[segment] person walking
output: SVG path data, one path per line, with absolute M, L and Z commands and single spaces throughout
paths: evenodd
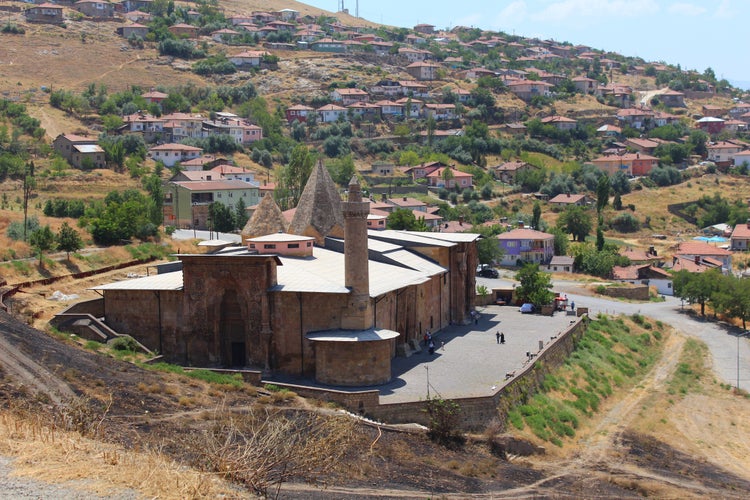
M 496 334 L 496 340 L 497 344 L 500 344 L 500 337 L 501 335 L 499 331 L 497 331 Z
M 500 344 L 504 344 L 505 342 L 505 338 L 504 333 L 501 332 L 499 335 L 499 342 Z
M 430 355 L 434 354 L 435 348 L 434 342 L 431 339 L 429 342 L 429 353 Z

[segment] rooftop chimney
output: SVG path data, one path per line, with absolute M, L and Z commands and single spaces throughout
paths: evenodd
M 701 264 L 700 260 L 700 256 L 696 255 L 694 258 L 694 262 L 696 265 L 700 265 Z

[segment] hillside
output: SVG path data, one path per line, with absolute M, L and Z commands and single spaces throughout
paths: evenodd
M 667 265 L 677 244 L 701 234 L 699 226 L 669 212 L 668 206 L 706 198 L 727 204 L 716 222 L 740 222 L 749 214 L 750 171 L 729 157 L 750 148 L 742 111 L 747 96 L 713 78 L 624 54 L 464 28 L 447 33 L 426 34 L 321 10 L 293 0 L 231 0 L 173 3 L 159 0 L 142 36 L 123 38 L 115 30 L 132 24 L 118 12 L 115 19 L 94 21 L 65 6 L 65 25 L 28 22 L 22 12 L 30 3 L 3 2 L 0 62 L 0 291 L 30 281 L 5 301 L 11 312 L 0 311 L 0 470 L 20 476 L 60 485 L 68 496 L 191 498 L 274 496 L 285 498 L 741 498 L 750 488 L 750 431 L 739 417 L 750 412 L 748 393 L 719 382 L 710 368 L 714 352 L 692 337 L 698 321 L 672 297 L 639 302 L 596 297 L 584 284 L 610 282 L 618 250 L 654 247 Z M 401 200 L 429 206 L 409 211 L 400 229 L 483 232 L 481 262 L 492 264 L 500 258 L 494 236 L 521 226 L 553 231 L 571 256 L 590 247 L 586 259 L 610 262 L 588 275 L 555 275 L 556 287 L 591 300 L 612 317 L 591 315 L 592 328 L 572 358 L 543 382 L 544 390 L 477 432 L 441 443 L 422 426 L 373 423 L 343 412 L 339 405 L 306 398 L 271 384 L 258 386 L 242 381 L 257 374 L 188 369 L 149 359 L 124 337 L 105 345 L 55 330 L 48 322 L 67 304 L 56 300 L 58 292 L 86 301 L 102 297 L 98 285 L 154 274 L 154 263 L 175 260 L 174 254 L 206 252 L 195 240 L 172 240 L 174 228 L 238 233 L 266 191 L 290 210 L 316 163 L 324 164 L 342 192 L 356 174 L 373 201 Z M 244 182 L 253 204 L 214 184 L 198 189 L 178 183 Z M 57 248 L 63 227 L 77 230 L 81 244 L 69 254 Z M 701 318 L 700 330 L 723 340 L 738 330 Z M 548 200 L 571 194 L 586 194 L 582 207 L 555 206 Z M 157 146 L 193 151 L 170 163 L 151 149 Z M 591 226 L 581 238 L 563 222 L 572 213 Z M 20 234 L 26 211 L 37 226 L 26 242 Z M 704 115 L 719 116 L 732 127 L 698 123 Z M 230 61 L 244 51 L 256 53 L 257 64 Z M 406 316 L 397 294 L 382 306 Z M 596 213 L 597 194 L 606 183 L 608 204 Z M 64 134 L 71 137 L 73 154 L 52 142 Z M 750 264 L 747 252 L 734 253 L 735 270 Z M 301 20 L 281 21 L 280 9 L 296 9 Z M 302 297 L 299 293 L 299 346 L 304 340 Z M 168 29 L 180 25 L 197 33 L 186 38 Z M 229 39 L 214 33 L 228 29 L 245 30 Z M 157 291 L 160 345 L 163 295 Z M 710 209 L 695 205 L 690 213 L 705 217 Z M 346 48 L 316 48 L 321 39 Z M 601 249 L 594 246 L 597 227 L 602 226 Z M 252 22 L 232 23 L 231 16 L 253 17 Z M 44 246 L 44 228 L 57 237 Z M 287 115 L 295 105 L 310 115 Z M 672 86 L 680 96 L 664 102 Z

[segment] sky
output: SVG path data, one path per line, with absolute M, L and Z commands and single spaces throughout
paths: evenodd
M 701 72 L 711 66 L 718 79 L 725 78 L 735 85 L 746 89 L 750 89 L 750 55 L 748 51 L 748 23 L 750 19 L 750 0 L 460 0 L 359 0 L 359 16 L 374 22 L 401 27 L 410 27 L 422 23 L 435 25 L 439 29 L 466 26 L 524 36 L 587 45 L 593 48 L 617 52 L 626 56 L 637 56 L 651 62 L 661 61 Z M 301 0 L 306 4 L 334 12 L 338 10 L 340 0 Z M 345 7 L 354 16 L 357 0 L 344 0 Z

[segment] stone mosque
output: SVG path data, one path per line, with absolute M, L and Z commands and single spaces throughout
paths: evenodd
M 419 343 L 425 330 L 436 332 L 451 324 L 467 323 L 475 304 L 475 270 L 477 263 L 477 234 L 367 230 L 369 200 L 363 197 L 356 175 L 351 181 L 344 201 L 322 162 L 313 169 L 290 224 L 269 194 L 261 201 L 242 233 L 242 246 L 226 245 L 208 254 L 176 254 L 182 269 L 99 286 L 106 324 L 121 334 L 128 334 L 170 362 L 197 367 L 240 367 L 310 379 L 332 386 L 373 386 L 391 380 L 391 360 Z

